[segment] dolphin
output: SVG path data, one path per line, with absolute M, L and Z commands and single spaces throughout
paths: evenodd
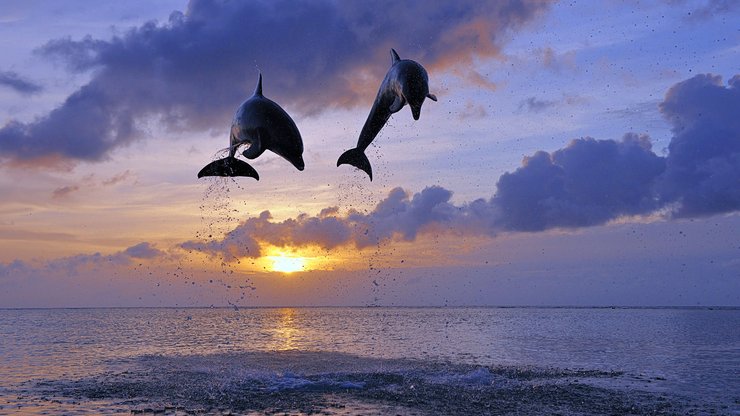
M 234 115 L 230 132 L 229 156 L 210 163 L 203 168 L 198 174 L 198 178 L 206 176 L 243 176 L 252 177 L 259 180 L 259 175 L 251 165 L 235 157 L 236 150 L 239 146 L 247 144 L 248 148 L 241 154 L 248 159 L 254 159 L 261 155 L 265 150 L 269 150 L 284 158 L 300 171 L 304 170 L 305 164 L 302 157 L 303 149 L 303 142 L 299 131 L 291 117 L 276 103 L 262 95 L 262 77 L 261 72 L 253 95 L 239 106 Z
M 401 59 L 395 50 L 391 49 L 392 64 L 381 85 L 367 119 L 361 131 L 356 148 L 348 150 L 341 155 L 337 162 L 337 166 L 344 164 L 349 164 L 366 172 L 372 182 L 372 168 L 364 152 L 389 119 L 391 115 L 399 111 L 408 103 L 415 121 L 419 119 L 421 108 L 426 97 L 437 102 L 436 96 L 429 93 L 427 72 L 420 64 L 412 60 Z

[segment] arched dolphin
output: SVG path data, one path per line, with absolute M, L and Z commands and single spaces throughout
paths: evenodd
M 349 164 L 366 172 L 372 182 L 372 168 L 364 152 L 389 119 L 391 115 L 399 111 L 408 103 L 414 119 L 419 120 L 421 108 L 425 98 L 437 101 L 436 96 L 429 93 L 427 72 L 420 64 L 412 60 L 401 59 L 395 50 L 391 49 L 392 64 L 381 85 L 367 119 L 361 131 L 356 148 L 344 152 L 337 161 L 337 166 L 344 164 Z
M 259 176 L 252 166 L 245 162 L 236 158 L 235 154 L 238 147 L 245 144 L 250 146 L 241 154 L 249 159 L 254 159 L 261 155 L 265 150 L 269 150 L 281 156 L 295 166 L 301 172 L 305 166 L 302 156 L 303 150 L 303 145 L 300 133 L 291 117 L 276 103 L 262 95 L 262 75 L 260 74 L 253 96 L 240 105 L 236 112 L 231 126 L 230 137 L 229 155 L 225 158 L 214 161 L 203 168 L 198 174 L 198 178 L 205 176 L 248 176 L 259 180 Z

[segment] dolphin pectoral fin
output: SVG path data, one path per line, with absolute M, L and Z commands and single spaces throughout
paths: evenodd
M 245 157 L 249 159 L 254 159 L 258 157 L 263 153 L 265 149 L 261 148 L 258 146 L 250 145 L 250 147 L 243 151 L 242 154 Z
M 402 97 L 396 96 L 393 102 L 389 108 L 390 113 L 392 114 L 397 112 L 400 111 L 405 104 L 405 100 Z
M 259 132 L 254 132 L 256 133 L 251 134 L 251 139 L 247 141 L 249 142 L 249 147 L 241 153 L 243 156 L 249 159 L 254 159 L 260 156 L 265 150 L 262 144 L 261 136 Z
M 337 166 L 344 164 L 348 164 L 353 166 L 367 173 L 372 182 L 372 169 L 369 161 L 363 151 L 357 148 L 353 148 L 343 153 L 339 158 L 337 162 Z
M 436 102 L 437 100 L 437 99 L 436 95 L 429 93 L 425 96 L 428 98 Z
M 227 157 L 212 162 L 205 166 L 198 174 L 198 178 L 209 176 L 234 177 L 239 176 L 252 177 L 259 181 L 259 176 L 256 170 L 249 164 L 233 157 Z

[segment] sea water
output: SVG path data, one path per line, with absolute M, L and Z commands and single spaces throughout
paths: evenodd
M 115 414 L 119 413 L 210 414 L 399 414 L 404 415 L 487 414 L 740 414 L 740 309 L 509 308 L 307 308 L 135 309 L 64 309 L 0 310 L 0 414 Z

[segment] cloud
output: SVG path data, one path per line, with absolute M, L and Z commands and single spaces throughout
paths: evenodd
M 510 230 L 536 231 L 556 227 L 576 227 L 600 224 L 623 215 L 644 215 L 659 209 L 667 210 L 672 217 L 695 217 L 740 210 L 740 119 L 736 116 L 740 104 L 740 75 L 733 76 L 725 87 L 720 76 L 706 74 L 697 76 L 672 86 L 659 106 L 661 114 L 671 123 L 673 133 L 666 158 L 652 153 L 649 137 L 629 133 L 620 141 L 585 139 L 574 140 L 567 147 L 551 153 L 539 152 L 525 159 L 523 166 L 512 173 L 504 174 L 499 180 L 494 202 L 501 210 L 501 225 Z
M 698 7 L 687 15 L 686 19 L 690 21 L 701 21 L 710 19 L 722 14 L 733 12 L 740 9 L 740 4 L 735 0 L 708 0 L 703 6 Z
M 649 138 L 628 133 L 620 141 L 586 138 L 572 141 L 566 148 L 550 153 L 540 151 L 525 160 L 523 166 L 511 173 L 504 174 L 498 181 L 498 192 L 491 198 L 483 198 L 464 204 L 451 203 L 452 191 L 438 186 L 427 187 L 414 195 L 401 188 L 395 188 L 368 213 L 350 211 L 342 215 L 336 207 L 327 208 L 315 216 L 304 214 L 282 221 L 274 221 L 268 211 L 247 219 L 221 239 L 209 241 L 189 241 L 182 244 L 183 248 L 231 258 L 261 256 L 263 245 L 298 247 L 315 246 L 329 250 L 342 246 L 364 249 L 386 241 L 414 241 L 422 235 L 450 235 L 474 237 L 494 237 L 501 232 L 520 231 L 541 231 L 554 228 L 575 228 L 603 224 L 620 216 L 650 213 L 659 207 L 653 197 L 652 183 L 665 169 L 665 161 L 651 151 Z
M 421 234 L 432 231 L 439 232 L 457 232 L 461 230 L 487 234 L 491 232 L 490 228 L 480 227 L 481 221 L 487 221 L 482 216 L 488 212 L 488 207 L 480 207 L 481 201 L 463 206 L 456 206 L 449 202 L 453 192 L 438 186 L 431 186 L 412 196 L 401 188 L 394 188 L 370 213 L 364 214 L 353 210 L 342 217 L 336 207 L 325 208 L 318 216 L 304 215 L 274 223 L 268 210 L 255 217 L 249 218 L 226 235 L 223 239 L 206 242 L 189 241 L 180 245 L 186 249 L 194 249 L 214 255 L 220 254 L 235 257 L 259 257 L 262 253 L 260 247 L 265 244 L 281 247 L 317 246 L 328 250 L 347 245 L 361 249 L 376 245 L 384 240 L 414 241 Z
M 248 233 L 249 228 L 243 225 L 241 225 L 228 233 L 222 240 L 200 241 L 186 241 L 179 246 L 188 251 L 196 251 L 206 253 L 213 256 L 221 255 L 229 259 L 243 257 L 260 257 L 262 253 L 259 243 L 251 236 Z M 268 211 L 264 211 L 259 217 L 247 219 L 247 223 L 262 223 L 269 227 L 271 215 Z
M 151 260 L 165 256 L 166 252 L 158 249 L 148 242 L 143 242 L 136 245 L 129 247 L 124 250 L 109 254 L 102 254 L 98 252 L 91 254 L 84 254 L 54 259 L 45 262 L 35 269 L 43 268 L 69 276 L 74 276 L 84 271 L 95 270 L 112 266 L 118 266 L 123 267 L 131 265 L 133 261 Z
M 68 233 L 54 232 L 40 232 L 24 230 L 20 230 L 12 228 L 0 228 L 0 240 L 8 240 L 31 241 L 39 240 L 48 241 L 60 241 L 69 242 L 75 240 L 76 236 Z M 5 223 L 0 225 L 14 225 L 11 223 Z
M 539 99 L 533 96 L 527 98 L 519 102 L 518 111 L 526 110 L 530 112 L 537 113 L 542 112 L 551 108 L 563 105 L 570 106 L 580 105 L 589 101 L 585 98 L 577 95 L 563 95 L 562 98 L 555 100 Z
M 16 73 L 11 71 L 0 71 L 0 86 L 5 86 L 21 94 L 28 95 L 41 92 L 44 89 L 39 85 L 25 79 Z
M 498 179 L 497 191 L 492 203 L 501 210 L 499 225 L 508 230 L 525 231 L 539 231 L 556 227 L 581 227 L 603 224 L 612 219 L 625 215 L 647 214 L 659 207 L 653 197 L 653 182 L 665 169 L 665 160 L 652 152 L 649 138 L 643 135 L 627 134 L 620 141 L 586 138 L 574 140 L 566 147 L 551 153 L 540 151 L 524 159 L 523 166 L 511 173 L 506 173 Z
M 30 123 L 10 122 L 0 130 L 0 157 L 18 166 L 24 161 L 65 160 L 74 163 L 106 160 L 113 150 L 147 136 L 138 126 L 151 118 L 172 131 L 226 127 L 234 109 L 253 90 L 257 67 L 264 73 L 264 94 L 304 115 L 319 113 L 328 108 L 353 106 L 369 102 L 390 62 L 389 49 L 394 46 L 402 57 L 416 59 L 430 69 L 434 88 L 434 73 L 457 67 L 467 67 L 475 59 L 496 57 L 500 51 L 500 35 L 531 20 L 547 7 L 549 2 L 537 0 L 435 2 L 417 1 L 348 2 L 320 1 L 229 2 L 212 0 L 192 0 L 185 14 L 173 11 L 167 23 L 148 22 L 108 41 L 87 37 L 77 41 L 67 38 L 52 40 L 37 51 L 41 56 L 60 60 L 73 72 L 92 72 L 92 80 L 68 97 L 58 108 Z M 495 86 L 477 73 L 472 82 Z
M 149 259 L 153 258 L 158 257 L 164 254 L 161 250 L 157 249 L 151 244 L 147 242 L 143 242 L 136 245 L 127 248 L 122 253 L 132 258 L 143 259 Z
M 337 207 L 326 208 L 317 216 L 303 215 L 275 223 L 268 211 L 246 220 L 220 240 L 183 243 L 184 248 L 201 250 L 213 254 L 260 257 L 262 244 L 297 247 L 311 245 L 327 249 L 350 245 L 360 250 L 383 241 L 414 241 L 419 235 L 438 234 L 493 237 L 502 232 L 537 232 L 552 229 L 574 229 L 599 225 L 627 217 L 661 215 L 665 218 L 691 217 L 740 211 L 740 120 L 736 114 L 740 104 L 740 75 L 733 77 L 726 88 L 718 76 L 700 75 L 672 86 L 660 106 L 661 113 L 674 125 L 668 156 L 660 156 L 653 152 L 650 137 L 628 132 L 620 140 L 583 138 L 573 140 L 565 147 L 552 152 L 539 151 L 524 159 L 521 167 L 498 178 L 494 196 L 458 205 L 451 203 L 452 191 L 434 185 L 412 195 L 401 188 L 395 188 L 366 215 L 353 210 L 341 216 Z
M 131 178 L 136 178 L 135 174 L 129 170 L 127 170 L 105 179 L 98 181 L 95 180 L 95 174 L 90 174 L 85 176 L 76 184 L 68 185 L 56 188 L 52 193 L 52 199 L 62 199 L 83 189 L 88 189 L 101 186 L 104 187 L 111 187 L 124 182 Z
M 542 100 L 532 96 L 520 102 L 518 109 L 520 111 L 526 108 L 529 112 L 533 112 L 538 113 L 556 105 L 558 101 L 548 100 Z
M 61 199 L 66 197 L 75 192 L 79 191 L 80 187 L 76 185 L 71 185 L 67 186 L 59 187 L 52 192 L 52 198 L 55 199 Z
M 135 175 L 129 170 L 125 170 L 127 171 L 122 172 L 102 181 L 101 184 L 104 186 L 113 186 L 125 181 Z
M 27 272 L 32 269 L 28 264 L 20 260 L 15 260 L 7 264 L 0 262 L 0 278 L 8 278 L 18 274 L 22 274 Z
M 543 66 L 554 72 L 561 72 L 566 69 L 571 70 L 576 70 L 576 54 L 574 51 L 570 51 L 560 54 L 550 47 L 549 47 L 535 51 L 538 57 L 542 62 Z
M 498 90 L 498 85 L 487 76 L 471 68 L 466 68 L 463 70 L 456 70 L 454 74 L 465 80 L 467 84 L 476 87 L 480 89 L 484 89 L 492 92 Z
M 706 74 L 697 76 L 672 86 L 660 106 L 661 113 L 672 123 L 673 137 L 668 147 L 667 170 L 660 182 L 661 199 L 665 203 L 679 203 L 675 215 L 679 217 L 692 217 L 732 211 L 740 209 L 740 119 L 737 112 L 740 107 L 740 75 L 736 75 L 730 79 L 727 86 L 723 85 L 721 76 Z
M 0 262 L 0 285 L 10 289 L 11 297 L 6 296 L 5 303 L 13 304 L 19 299 L 15 297 L 20 293 L 24 293 L 27 299 L 52 299 L 60 305 L 74 303 L 74 298 L 85 292 L 88 304 L 100 302 L 102 294 L 118 296 L 133 289 L 137 286 L 136 282 L 129 279 L 116 279 L 121 276 L 136 277 L 143 279 L 161 279 L 166 275 L 181 276 L 180 265 L 171 262 L 177 257 L 169 257 L 167 252 L 158 249 L 148 242 L 143 242 L 110 254 L 97 253 L 76 255 L 45 260 L 34 259 L 29 261 L 15 260 L 9 263 Z M 150 271 L 152 266 L 162 273 L 155 275 Z M 146 291 L 148 286 L 138 286 Z M 48 307 L 48 303 L 39 303 Z M 114 284 L 117 280 L 121 285 Z
M 464 111 L 460 112 L 458 116 L 459 120 L 478 119 L 482 119 L 488 116 L 489 114 L 485 106 L 481 104 L 476 103 L 469 99 L 465 104 Z

